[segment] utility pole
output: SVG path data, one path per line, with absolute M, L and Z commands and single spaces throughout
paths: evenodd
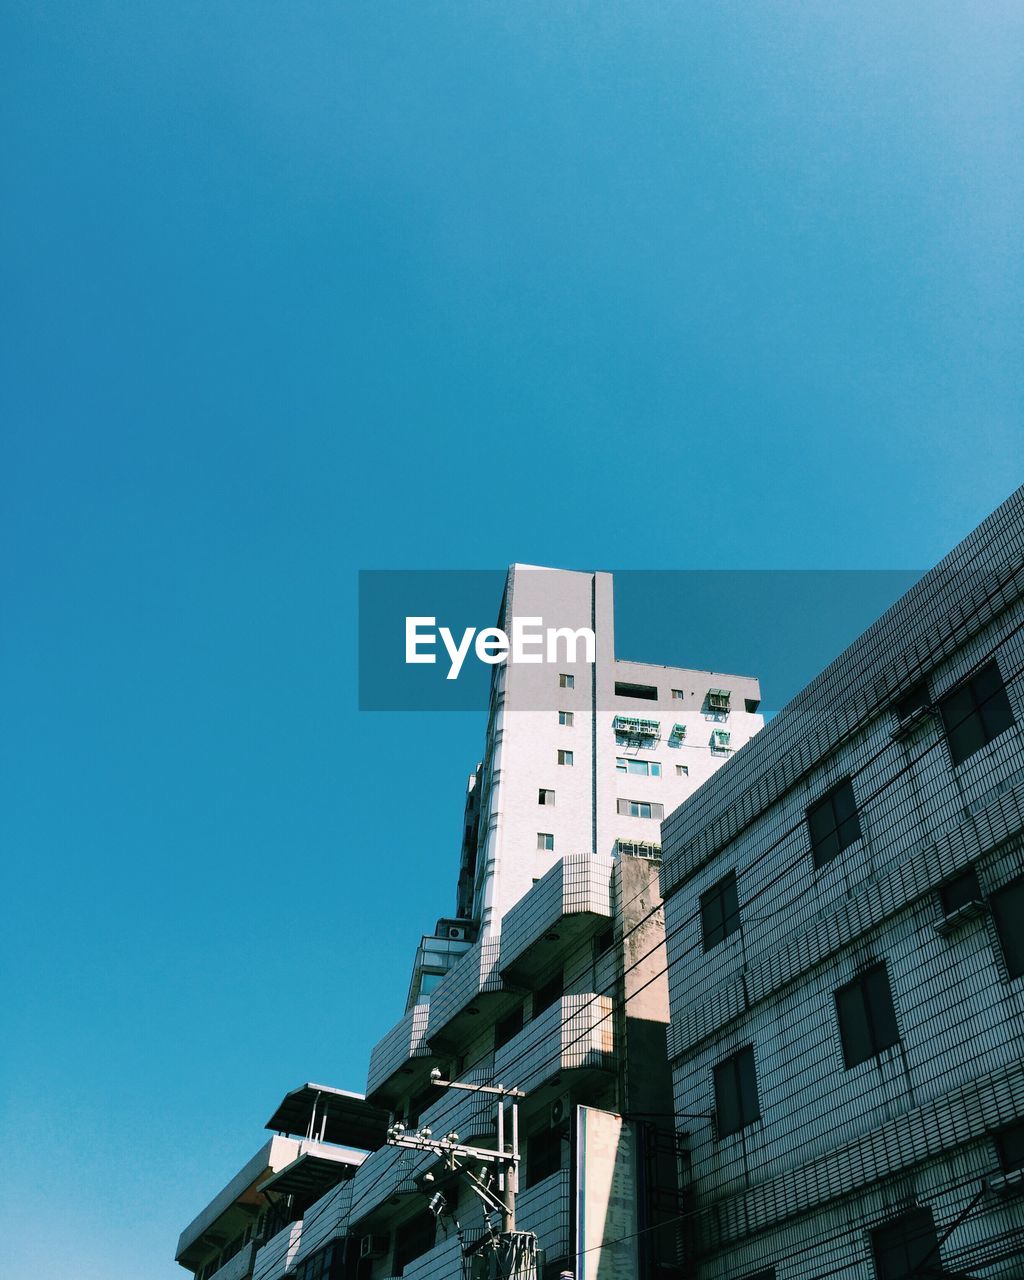
M 430 1074 L 433 1086 L 495 1095 L 497 1110 L 497 1144 L 494 1150 L 462 1143 L 454 1130 L 438 1139 L 427 1126 L 411 1132 L 400 1122 L 393 1124 L 387 1132 L 388 1144 L 422 1152 L 430 1152 L 443 1159 L 449 1170 L 465 1175 L 475 1195 L 482 1201 L 489 1228 L 491 1212 L 500 1214 L 501 1232 L 496 1234 L 491 1226 L 485 1254 L 476 1249 L 464 1251 L 464 1257 L 473 1253 L 481 1264 L 472 1274 L 486 1280 L 493 1276 L 507 1277 L 511 1280 L 539 1280 L 541 1258 L 534 1233 L 517 1231 L 515 1205 L 520 1157 L 519 1144 L 518 1101 L 527 1095 L 519 1089 L 444 1080 L 436 1067 Z M 490 1175 L 483 1177 L 468 1167 L 469 1162 L 494 1168 L 494 1187 Z

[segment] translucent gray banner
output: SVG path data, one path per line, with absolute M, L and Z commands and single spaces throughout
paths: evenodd
M 369 711 L 462 711 L 486 709 L 496 671 L 520 710 L 551 710 L 565 703 L 567 685 L 579 706 L 605 711 L 635 705 L 638 719 L 647 707 L 707 707 L 713 689 L 773 715 L 922 576 L 911 570 L 764 571 L 624 570 L 597 574 L 519 566 L 511 570 L 367 570 L 359 574 L 359 707 Z

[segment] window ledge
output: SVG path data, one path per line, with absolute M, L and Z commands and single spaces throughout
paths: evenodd
M 891 740 L 896 741 L 908 737 L 916 731 L 925 721 L 938 718 L 938 710 L 934 705 L 930 704 L 917 708 L 891 731 Z
M 949 914 L 941 921 L 933 925 L 935 932 L 941 936 L 947 936 L 953 933 L 968 922 L 988 912 L 989 908 L 986 902 L 978 900 L 972 900 Z
M 990 1177 L 987 1181 L 988 1188 L 1000 1196 L 1020 1194 L 1024 1191 L 1024 1168 L 1011 1171 L 1005 1174 Z

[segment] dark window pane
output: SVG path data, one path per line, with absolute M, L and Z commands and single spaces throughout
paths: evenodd
M 882 964 L 864 975 L 865 995 L 869 1022 L 871 1026 L 874 1052 L 877 1053 L 898 1043 L 900 1038 L 886 968 Z
M 971 902 L 981 900 L 981 890 L 976 873 L 973 868 L 969 868 L 938 888 L 944 914 L 949 915 Z
M 735 873 L 731 873 L 723 882 L 721 898 L 722 904 L 722 923 L 724 936 L 727 937 L 740 928 L 740 917 L 738 905 L 737 887 Z
M 942 1273 L 937 1237 L 930 1208 L 921 1208 L 905 1215 L 897 1220 L 873 1231 L 872 1236 L 876 1273 L 879 1280 L 922 1280 L 917 1275 L 918 1269 L 932 1267 L 937 1275 Z M 921 1276 L 927 1275 L 929 1271 L 923 1270 Z
M 1009 976 L 1014 979 L 1024 973 L 1024 877 L 1005 886 L 991 894 L 989 900 Z
M 716 887 L 703 894 L 700 901 L 701 911 L 704 949 L 709 950 L 720 942 L 724 936 L 722 929 L 722 902 Z
M 913 713 L 929 704 L 929 693 L 926 681 L 922 681 L 910 689 L 897 704 L 896 711 L 898 718 L 902 721 L 910 718 Z
M 848 1069 L 879 1054 L 883 1050 L 899 1043 L 900 1038 L 886 968 L 883 963 L 867 971 L 835 993 L 835 998 L 845 1064 Z
M 716 1066 L 714 1072 L 717 1130 L 720 1138 L 738 1131 L 760 1117 L 753 1049 L 748 1046 Z
M 819 868 L 831 862 L 840 852 L 839 834 L 833 831 L 828 837 L 814 845 L 814 865 Z
M 744 1126 L 760 1117 L 753 1049 L 748 1047 L 738 1054 L 736 1059 L 741 1114 Z
M 563 993 L 564 986 L 562 970 L 559 970 L 533 994 L 533 1014 L 534 1018 L 557 1001 Z
M 700 901 L 704 950 L 708 951 L 740 928 L 740 924 L 735 873 L 731 872 L 702 895 Z
M 823 800 L 818 802 L 808 810 L 808 820 L 811 837 L 814 842 L 825 839 L 835 831 L 835 818 L 829 796 Z
M 1001 1166 L 1005 1172 L 1009 1172 L 1020 1169 L 1024 1169 L 1024 1121 L 1020 1121 L 1002 1130 L 995 1135 L 996 1146 Z
M 561 1168 L 563 1140 L 560 1130 L 556 1128 L 544 1128 L 528 1136 L 526 1159 L 527 1186 L 532 1187 Z
M 856 983 L 837 992 L 836 1001 L 845 1064 L 848 1069 L 853 1067 L 873 1056 L 870 1033 L 861 987 Z
M 428 1208 L 411 1219 L 396 1231 L 392 1268 L 394 1275 L 401 1275 L 405 1266 L 433 1247 L 435 1239 L 436 1222 L 433 1214 Z
M 962 726 L 973 713 L 974 709 L 974 702 L 970 692 L 969 686 L 965 685 L 947 695 L 940 704 L 944 725 L 948 731 L 953 731 Z
M 845 780 L 807 809 L 807 817 L 815 866 L 820 867 L 831 861 L 845 848 L 861 837 L 861 832 L 855 798 L 851 781 Z
M 838 825 L 852 817 L 856 817 L 856 806 L 852 786 L 849 782 L 845 782 L 832 793 L 832 800 Z
M 715 1086 L 717 1127 L 719 1137 L 727 1136 L 742 1129 L 739 1106 L 739 1100 L 736 1084 L 735 1064 L 733 1059 L 728 1059 L 716 1067 L 714 1072 Z
M 959 764 L 968 758 L 986 745 L 987 740 L 984 734 L 983 726 L 979 718 L 972 716 L 950 731 L 949 742 L 951 753 L 954 763 Z
M 523 1029 L 523 1008 L 521 1004 L 508 1015 L 495 1024 L 495 1049 L 499 1049 L 507 1043 Z
M 996 662 L 990 662 L 966 682 L 945 696 L 939 704 L 953 762 L 958 765 L 1014 723 L 1012 711 Z
M 979 709 L 985 732 L 986 741 L 990 741 L 1014 723 L 1012 711 L 1005 689 L 1000 682 L 992 692 L 979 698 Z

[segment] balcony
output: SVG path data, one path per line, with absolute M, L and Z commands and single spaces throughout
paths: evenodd
M 398 1205 L 408 1204 L 409 1196 L 422 1196 L 416 1179 L 437 1161 L 433 1153 L 420 1153 L 401 1147 L 388 1145 L 369 1155 L 353 1181 L 349 1231 L 356 1235 L 374 1234 L 388 1229 L 388 1224 Z
M 445 1090 L 440 1098 L 424 1111 L 418 1121 L 418 1126 L 428 1126 L 436 1137 L 442 1137 L 453 1130 L 458 1133 L 461 1141 L 492 1147 L 495 1141 L 497 1105 L 495 1095 L 454 1088 Z M 482 1065 L 476 1069 L 468 1071 L 461 1077 L 462 1082 L 487 1085 L 491 1083 L 490 1065 Z
M 253 1273 L 253 1280 L 280 1280 L 292 1267 L 301 1236 L 302 1221 L 296 1221 L 287 1225 L 280 1230 L 257 1251 Z
M 615 1041 L 611 997 L 593 994 L 562 996 L 494 1054 L 494 1081 L 508 1087 L 517 1087 L 529 1092 L 558 1077 L 564 1086 L 567 1074 L 577 1078 L 593 1072 L 603 1072 L 613 1069 Z
M 453 1233 L 418 1258 L 407 1264 L 403 1270 L 401 1280 L 446 1280 L 450 1277 L 462 1275 L 462 1245 Z M 388 1280 L 398 1280 L 394 1276 Z
M 208 1280 L 248 1280 L 252 1275 L 257 1246 L 256 1241 L 252 1240 L 245 1245 L 208 1278 Z
M 579 853 L 557 862 L 506 915 L 502 923 L 500 969 L 507 982 L 529 987 L 545 977 L 564 955 L 607 927 L 611 916 L 611 892 L 612 860 Z
M 495 939 L 477 943 L 444 978 L 431 995 L 426 1037 L 432 1047 L 442 1052 L 462 1046 L 474 1033 L 473 1020 L 485 1011 L 492 1022 L 512 1000 L 499 971 L 500 941 Z
M 570 1249 L 570 1196 L 569 1171 L 564 1169 L 546 1178 L 535 1186 L 518 1193 L 516 1200 L 517 1227 L 522 1230 L 532 1230 L 537 1234 L 539 1246 L 545 1250 L 549 1261 L 567 1257 Z
M 436 1062 L 426 1041 L 426 1034 L 429 1006 L 424 1004 L 413 1007 L 392 1030 L 378 1042 L 371 1053 L 367 1085 L 367 1099 L 374 1104 L 390 1106 L 417 1085 L 418 1081 L 425 1080 L 431 1068 Z

